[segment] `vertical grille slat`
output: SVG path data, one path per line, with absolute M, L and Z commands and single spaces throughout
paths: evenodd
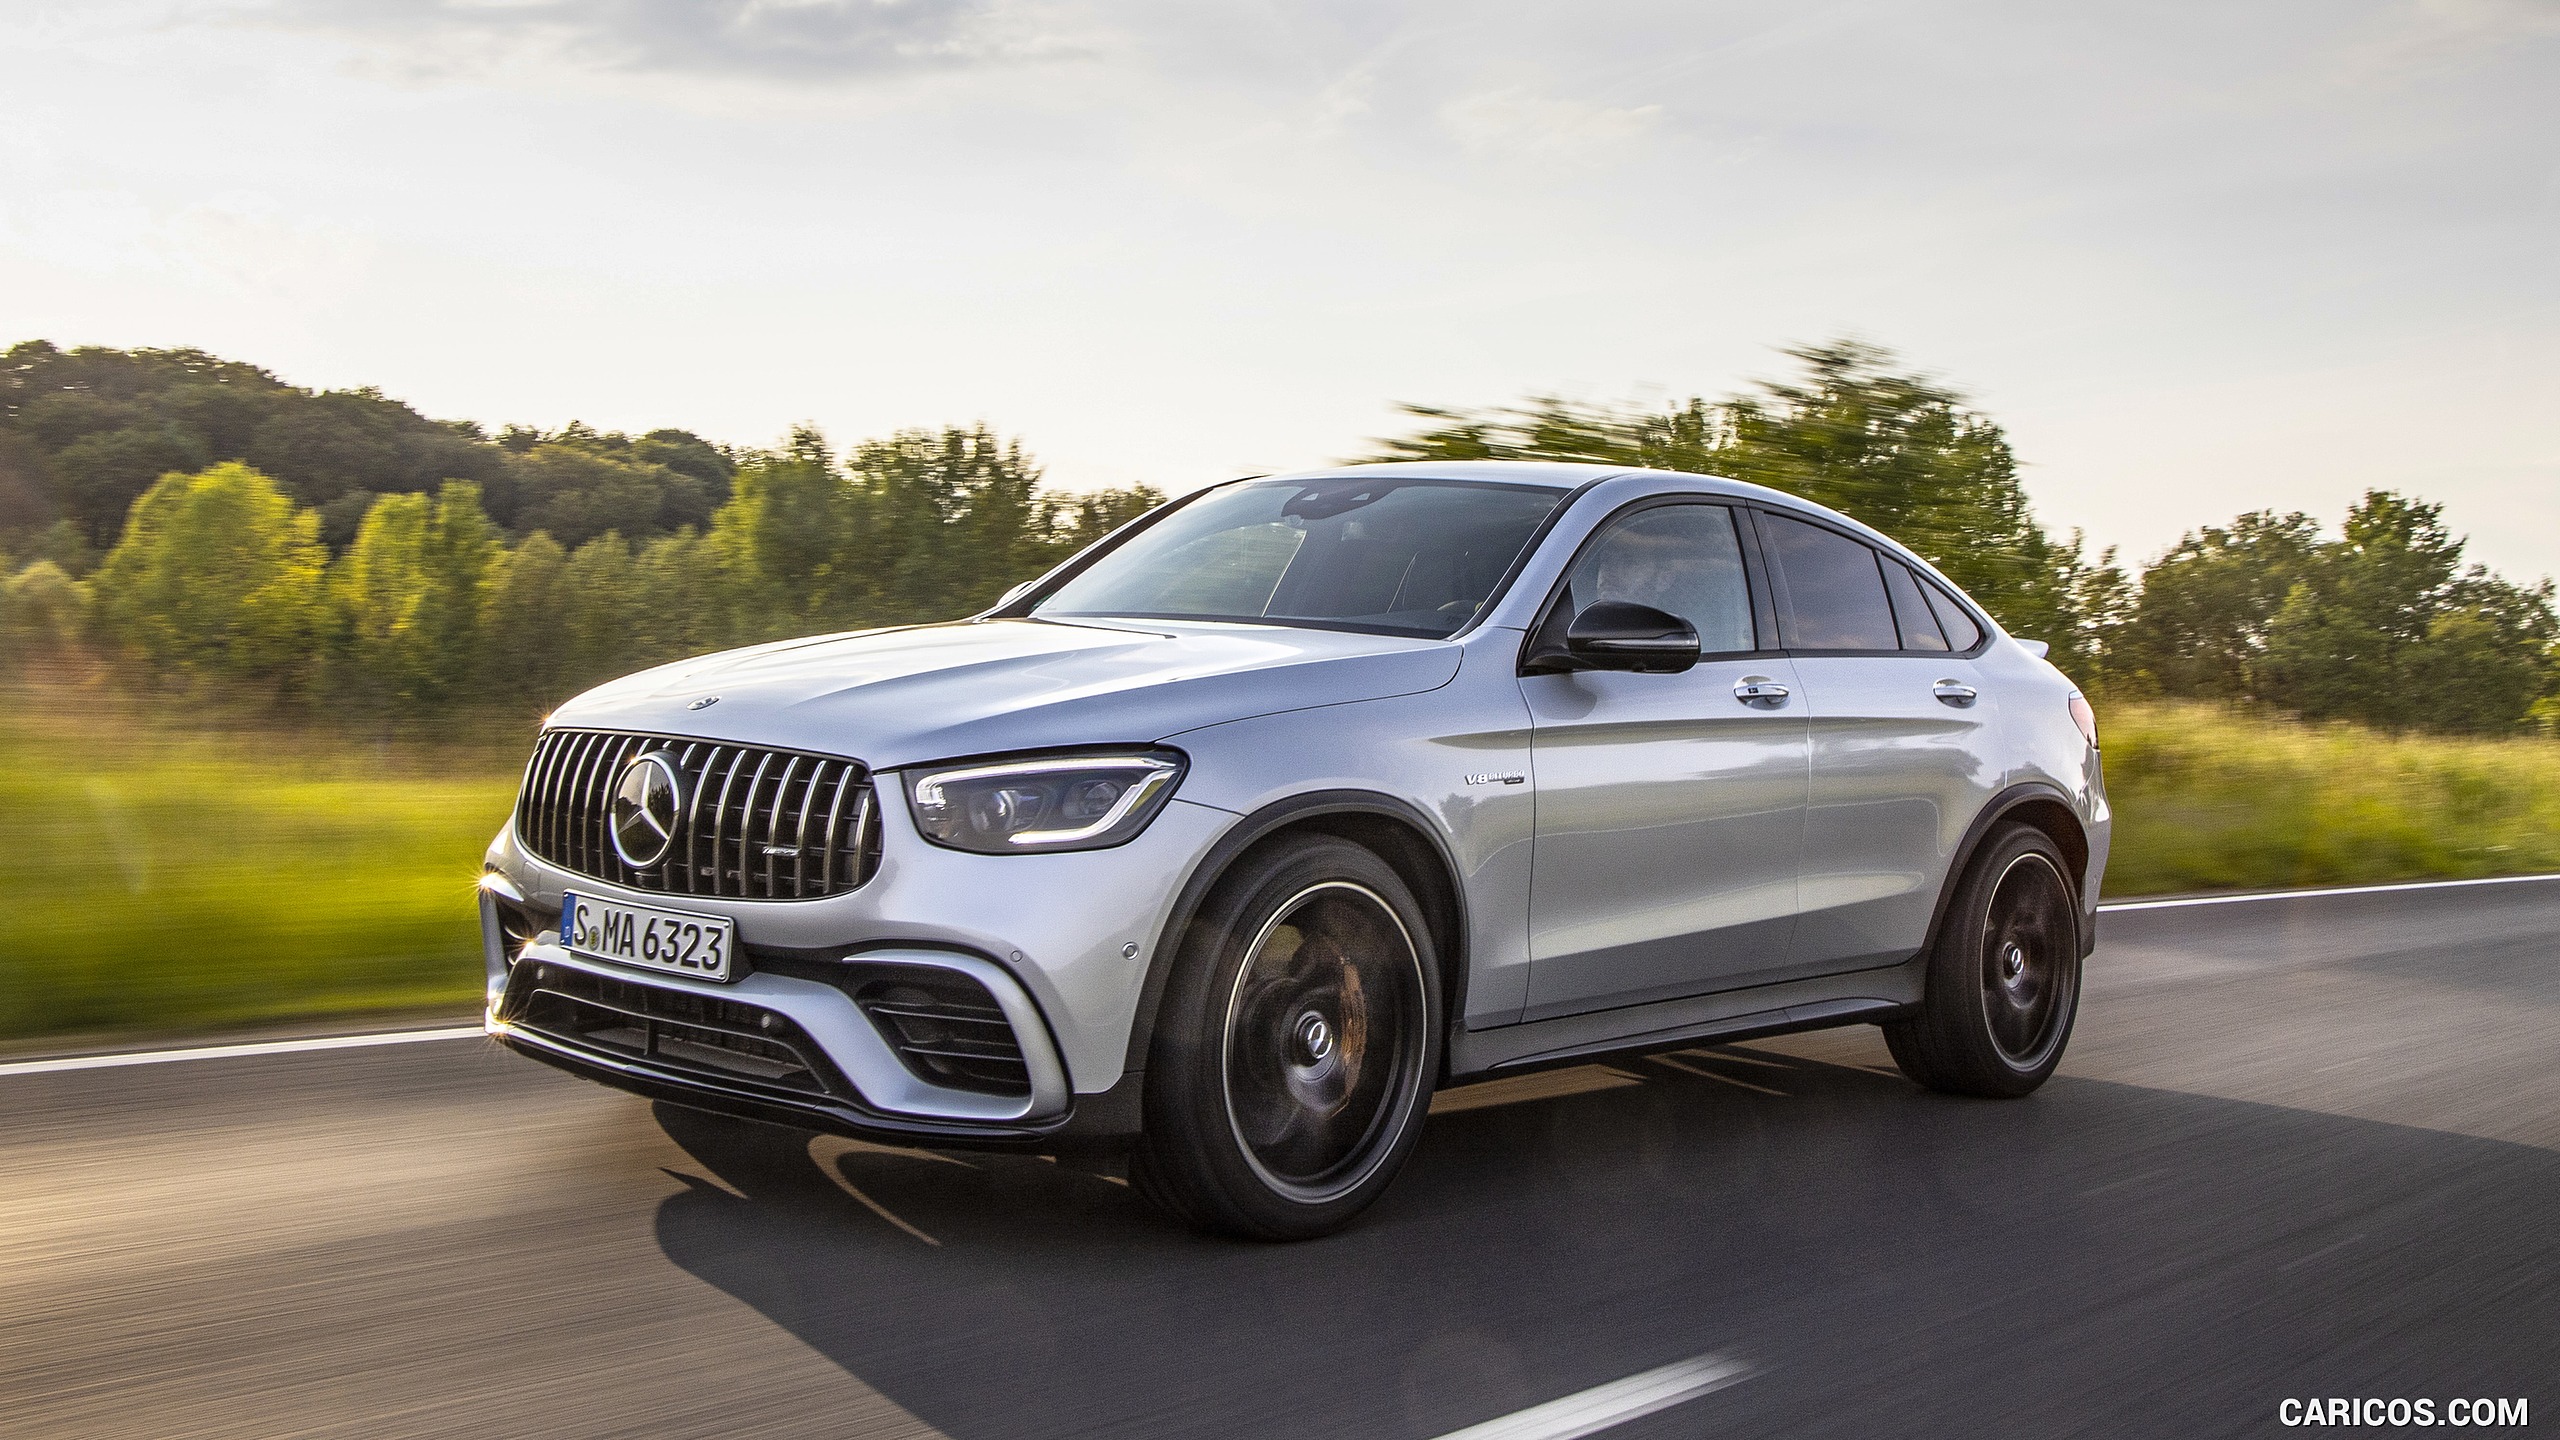
M 531 836 L 534 828 L 536 816 L 542 813 L 541 798 L 548 785 L 551 768 L 556 762 L 558 750 L 557 737 L 546 733 L 538 741 L 521 790 L 515 813 L 515 821 L 519 834 Z
M 554 736 L 555 752 L 541 801 L 542 811 L 535 817 L 537 830 L 528 837 L 547 853 L 557 853 L 561 842 L 561 828 L 569 811 L 565 805 L 567 773 L 577 750 L 586 740 L 582 735 Z
M 607 868 L 612 861 L 612 852 L 604 848 L 604 822 L 612 813 L 612 795 L 615 789 L 603 778 L 614 772 L 614 762 L 622 759 L 622 743 L 618 740 L 605 740 L 586 764 L 586 774 L 579 775 L 579 869 L 590 875 L 613 879 Z
M 559 730 L 542 735 L 527 766 L 515 813 L 517 841 L 533 854 L 564 869 L 643 891 L 750 899 L 818 899 L 851 891 L 868 881 L 876 867 L 876 802 L 870 773 L 859 761 L 800 752 L 626 732 Z M 649 753 L 663 755 L 681 780 L 677 830 L 666 859 L 643 871 L 624 863 L 611 838 L 611 798 L 626 766 Z M 812 868 L 811 845 L 820 847 Z
M 738 864 L 737 876 L 738 894 L 747 895 L 750 881 L 750 849 L 753 823 L 756 812 L 756 797 L 773 757 L 772 752 L 760 752 L 757 765 L 741 801 L 737 836 Z
M 569 774 L 564 786 L 563 804 L 559 812 L 560 850 L 564 862 L 581 871 L 591 873 L 583 862 L 582 837 L 588 805 L 585 789 L 585 777 L 608 737 L 597 735 L 584 738 L 571 759 Z
M 713 893 L 727 894 L 722 849 L 728 797 L 741 767 L 750 752 L 742 747 L 732 759 L 724 774 L 719 793 L 713 804 L 713 821 L 708 846 L 708 860 L 712 871 Z
M 617 881 L 618 860 L 610 842 L 609 832 L 611 795 L 621 767 L 630 748 L 629 741 L 608 743 L 600 752 L 598 763 L 591 768 L 588 781 L 589 801 L 586 849 L 589 872 Z
M 622 743 L 609 739 L 598 747 L 583 777 L 582 819 L 578 849 L 583 871 L 610 879 L 611 854 L 606 835 L 610 804 L 611 778 L 617 771 Z
M 791 783 L 800 765 L 800 757 L 792 756 L 787 759 L 783 772 L 777 781 L 766 824 L 767 836 L 763 849 L 765 861 L 763 884 L 766 898 L 778 898 L 777 879 L 782 817 L 790 791 Z
M 806 894 L 806 867 L 808 836 L 808 824 L 812 807 L 819 793 L 820 784 L 830 763 L 822 760 L 817 763 L 804 789 L 795 833 L 794 852 L 794 898 L 804 898 Z
M 855 812 L 846 842 L 848 857 L 847 874 L 861 877 L 850 882 L 857 885 L 870 876 L 877 863 L 877 837 L 876 790 L 866 782 L 860 788 L 856 798 Z
M 853 785 L 854 767 L 848 766 L 845 775 L 841 776 L 829 804 L 825 831 L 821 838 L 822 856 L 820 894 L 831 893 L 835 876 L 836 836 L 841 819 L 846 792 Z
M 725 747 L 713 745 L 706 750 L 699 771 L 693 779 L 687 803 L 684 843 L 688 892 L 698 892 L 702 889 L 698 855 L 701 797 L 709 789 L 709 777 L 718 764 Z
M 696 769 L 684 793 L 684 892 L 695 895 L 701 893 L 701 871 L 693 868 L 702 861 L 696 861 L 694 843 L 701 830 L 701 793 L 712 775 L 712 766 L 719 764 L 719 746 L 704 746 L 701 750 L 701 769 Z

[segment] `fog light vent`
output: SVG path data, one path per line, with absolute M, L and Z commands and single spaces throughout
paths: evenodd
M 1030 1092 L 1028 1069 L 1012 1027 L 992 995 L 974 978 L 955 972 L 906 965 L 853 986 L 855 1000 L 913 1075 L 930 1083 L 996 1095 L 1027 1096 Z

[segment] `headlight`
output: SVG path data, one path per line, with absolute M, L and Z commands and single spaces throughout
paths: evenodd
M 1182 757 L 1171 752 L 1050 757 L 908 771 L 908 797 L 919 832 L 937 845 L 980 853 L 998 854 L 1096 849 L 1122 844 L 1140 833 L 1173 793 L 1182 773 Z

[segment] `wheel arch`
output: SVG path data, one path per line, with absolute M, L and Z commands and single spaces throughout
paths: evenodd
M 1215 843 L 1184 882 L 1154 950 L 1132 1023 L 1124 1074 L 1143 1072 L 1166 982 L 1188 939 L 1190 927 L 1215 886 L 1252 852 L 1296 835 L 1324 833 L 1364 846 L 1395 870 L 1414 895 L 1430 925 L 1443 988 L 1444 1027 L 1463 1014 L 1467 972 L 1467 913 L 1463 885 L 1448 843 L 1417 806 L 1379 791 L 1328 790 L 1287 797 L 1243 817 Z M 1440 1066 L 1445 1073 L 1447 1060 L 1445 1044 Z
M 2071 886 L 2079 930 L 2079 950 L 2084 957 L 2094 947 L 2095 929 L 2090 917 L 2090 898 L 2080 892 L 2086 883 L 2091 842 L 2066 793 L 2048 781 L 2027 781 L 2005 788 L 1981 809 L 1960 841 L 1937 898 L 1920 954 L 1934 951 L 1953 896 L 1983 842 L 1995 827 L 2004 822 L 2025 823 L 2049 836 L 2068 861 L 2067 883 Z

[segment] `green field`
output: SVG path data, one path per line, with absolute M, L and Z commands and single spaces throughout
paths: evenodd
M 2192 704 L 2117 707 L 2102 714 L 2102 742 L 2117 828 L 2105 888 L 2109 896 L 2372 882 L 2560 871 L 2560 742 L 2536 738 L 2496 740 L 2384 735 L 2349 725 L 2312 726 Z
M 468 1011 L 480 989 L 475 885 L 482 851 L 511 806 L 518 762 L 489 752 L 415 747 L 364 749 L 287 733 L 188 734 L 145 727 L 46 693 L 38 720 L 0 727 L 0 914 L 0 1037 L 120 1030 L 190 1030 L 317 1015 L 429 1008 Z
M 257 729 L 218 733 L 142 724 L 120 709 L 52 690 L 25 697 L 0 734 L 0 916 L 0 1037 L 213 1029 L 267 1021 L 434 1008 L 467 1013 L 479 991 L 473 887 L 481 853 L 510 806 L 524 736 L 494 736 L 484 746 L 359 745 Z M 2560 870 L 2560 742 L 2391 738 L 2349 728 L 2314 728 L 2195 706 L 2121 706 L 2104 714 L 2107 763 L 2118 826 L 2107 891 L 2119 895 Z

